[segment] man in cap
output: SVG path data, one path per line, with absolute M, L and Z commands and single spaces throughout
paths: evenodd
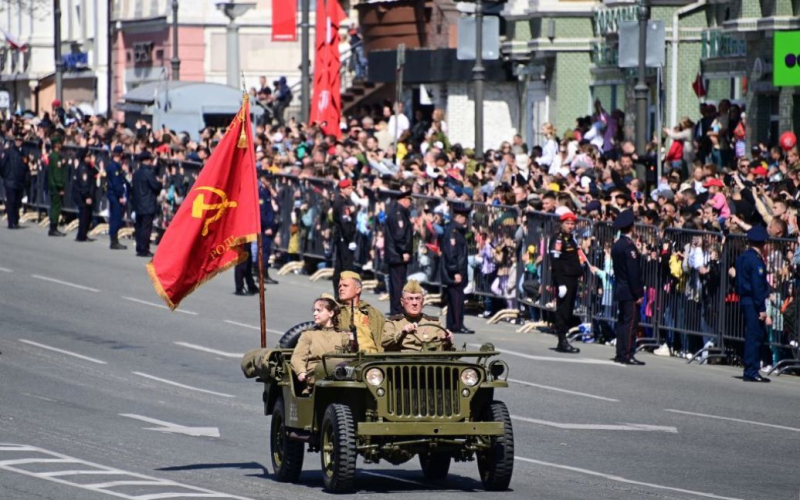
M 352 271 L 344 271 L 337 277 L 338 287 L 338 301 L 342 309 L 337 320 L 337 330 L 351 332 L 355 329 L 359 351 L 364 351 L 370 353 L 379 352 L 385 321 L 383 314 L 366 302 L 361 300 L 362 284 L 360 275 Z
M 60 136 L 54 136 L 51 140 L 51 144 L 52 150 L 48 158 L 48 184 L 50 199 L 50 208 L 49 213 L 50 225 L 49 236 L 67 236 L 58 230 L 58 225 L 61 214 L 64 194 L 68 175 L 67 171 L 68 169 L 61 156 L 62 140 Z
M 464 326 L 464 290 L 467 285 L 468 260 L 466 239 L 467 223 L 472 206 L 462 203 L 452 203 L 452 221 L 446 227 L 442 237 L 441 250 L 441 279 L 445 289 L 447 305 L 447 327 L 450 332 L 471 334 L 476 333 Z
M 388 317 L 383 329 L 382 344 L 385 351 L 418 352 L 424 349 L 426 344 L 436 346 L 442 344 L 447 350 L 451 349 L 454 338 L 453 334 L 441 328 L 438 324 L 438 318 L 421 313 L 424 303 L 424 292 L 417 280 L 410 280 L 402 289 L 402 312 Z
M 264 280 L 265 284 L 277 285 L 279 281 L 272 279 L 269 275 L 269 258 L 271 254 L 271 249 L 273 241 L 278 229 L 278 224 L 272 201 L 272 193 L 270 184 L 271 176 L 271 172 L 263 170 L 259 172 L 259 191 L 260 219 L 262 234 L 262 252 L 264 272 Z
M 403 309 L 401 305 L 401 296 L 405 296 L 403 289 L 407 279 L 407 271 L 413 249 L 413 229 L 410 218 L 411 195 L 410 191 L 403 191 L 398 195 L 396 200 L 390 205 L 387 211 L 385 234 L 385 256 L 389 269 L 390 314 L 395 315 L 400 313 Z
M 352 180 L 344 179 L 338 183 L 339 192 L 335 197 L 332 207 L 333 219 L 333 230 L 332 235 L 334 255 L 334 270 L 333 281 L 334 291 L 338 293 L 340 276 L 343 271 L 352 271 L 354 258 L 356 227 L 356 209 L 351 199 L 353 189 Z
M 77 166 L 73 171 L 71 186 L 71 192 L 72 198 L 78 209 L 78 219 L 79 223 L 77 232 L 76 241 L 81 242 L 95 241 L 87 236 L 91 222 L 96 186 L 93 154 L 87 147 L 79 151 L 76 159 L 78 162 Z
M 747 237 L 750 247 L 736 259 L 736 288 L 740 298 L 740 305 L 745 325 L 745 338 L 743 362 L 744 366 L 743 381 L 748 382 L 771 382 L 768 378 L 763 377 L 759 374 L 760 350 L 766 335 L 766 326 L 772 325 L 772 320 L 766 313 L 770 290 L 767 278 L 767 270 L 763 255 L 764 245 L 768 238 L 767 230 L 762 226 L 755 226 L 747 232 Z
M 575 227 L 577 218 L 573 212 L 567 210 L 559 217 L 560 223 L 560 228 L 557 234 L 550 241 L 549 250 L 553 283 L 557 291 L 555 319 L 555 327 L 558 338 L 558 344 L 555 351 L 572 354 L 579 353 L 579 349 L 572 346 L 568 341 L 566 337 L 572 321 L 578 282 L 583 273 L 579 247 L 572 233 Z
M 638 308 L 644 298 L 644 287 L 642 281 L 642 272 L 640 260 L 640 254 L 631 236 L 635 223 L 633 211 L 625 210 L 620 213 L 614 221 L 613 227 L 621 232 L 620 236 L 611 248 L 611 255 L 616 283 L 614 289 L 614 298 L 618 303 L 618 314 L 616 328 L 616 334 L 617 340 L 615 361 L 622 364 L 633 365 L 642 365 L 646 364 L 634 358 L 634 339 L 638 326 Z
M 126 250 L 127 247 L 119 243 L 118 236 L 118 232 L 123 224 L 123 215 L 127 200 L 128 185 L 126 181 L 121 165 L 122 154 L 124 150 L 121 145 L 117 145 L 112 149 L 111 160 L 105 168 L 108 185 L 108 190 L 107 195 L 109 203 L 109 227 L 110 249 L 115 250 Z
M 0 176 L 4 178 L 4 183 L 6 199 L 6 211 L 8 218 L 8 229 L 19 229 L 19 211 L 21 207 L 23 192 L 30 179 L 30 170 L 28 166 L 27 159 L 22 150 L 23 137 L 17 133 L 14 138 L 14 145 L 5 150 L 0 167 Z
M 150 151 L 144 151 L 137 156 L 140 164 L 133 177 L 133 193 L 134 209 L 136 214 L 135 221 L 136 255 L 142 257 L 153 257 L 149 249 L 151 235 L 154 218 L 158 211 L 158 202 L 157 198 L 162 188 L 162 184 L 156 175 Z

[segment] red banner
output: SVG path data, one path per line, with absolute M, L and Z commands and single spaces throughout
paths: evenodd
M 245 97 L 242 107 L 199 175 L 192 189 L 187 195 L 162 238 L 152 261 L 146 265 L 156 291 L 173 311 L 185 297 L 217 274 L 243 261 L 248 256 L 241 246 L 256 240 L 260 227 L 260 213 L 249 105 L 249 99 Z
M 324 124 L 323 131 L 337 137 L 341 135 L 340 123 L 341 111 L 341 93 L 339 75 L 341 66 L 339 50 L 339 27 L 341 22 L 346 16 L 337 0 L 317 0 L 316 27 L 316 47 L 314 67 L 314 84 L 309 121 Z
M 272 33 L 271 40 L 279 42 L 292 42 L 297 41 L 297 0 L 272 0 Z

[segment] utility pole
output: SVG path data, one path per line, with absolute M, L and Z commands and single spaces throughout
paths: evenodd
M 475 64 L 473 68 L 473 73 L 475 96 L 475 108 L 474 113 L 475 117 L 475 158 L 480 162 L 483 158 L 483 108 L 484 86 L 485 71 L 482 54 L 483 42 L 482 30 L 483 22 L 483 7 L 482 0 L 477 0 L 475 4 L 476 13 L 475 34 L 476 45 Z
M 55 69 L 56 97 L 63 104 L 63 84 L 62 80 L 63 76 L 64 66 L 61 53 L 61 15 L 60 0 L 53 0 L 54 20 L 54 49 Z
M 113 84 L 113 54 L 115 26 L 113 19 L 113 0 L 107 0 L 107 52 L 106 56 L 107 70 L 107 116 L 110 120 L 112 116 L 114 99 L 113 94 L 114 85 Z
M 178 30 L 178 0 L 172 0 L 172 52 L 173 52 L 171 61 L 172 69 L 172 80 L 176 81 L 180 81 L 180 60 L 178 54 L 178 45 L 179 47 L 178 38 L 179 35 Z
M 648 132 L 647 121 L 647 110 L 648 88 L 646 81 L 647 26 L 649 21 L 650 11 L 648 0 L 638 0 L 639 45 L 638 58 L 638 76 L 637 83 L 634 89 L 635 93 L 636 107 L 636 126 L 635 143 L 637 155 L 641 158 L 645 156 Z
M 310 106 L 310 59 L 309 55 L 310 43 L 310 0 L 302 0 L 301 9 L 301 27 L 302 31 L 301 36 L 301 50 L 302 54 L 301 63 L 301 122 L 307 124 L 309 120 Z
M 239 33 L 239 26 L 235 23 L 236 18 L 240 17 L 255 6 L 257 4 L 242 2 L 238 3 L 228 0 L 214 4 L 230 20 L 226 28 L 226 42 L 227 58 L 226 62 L 227 82 L 228 86 L 238 89 L 242 88 L 242 75 L 240 72 Z

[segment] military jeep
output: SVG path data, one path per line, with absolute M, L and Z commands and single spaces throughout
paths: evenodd
M 383 460 L 395 465 L 407 462 L 418 455 L 423 475 L 430 480 L 441 480 L 447 476 L 452 461 L 476 461 L 484 487 L 491 491 L 507 490 L 511 479 L 514 461 L 514 443 L 511 419 L 505 404 L 494 399 L 494 389 L 507 387 L 508 367 L 504 361 L 490 359 L 499 354 L 491 344 L 486 344 L 478 351 L 426 351 L 418 353 L 333 353 L 324 356 L 314 373 L 316 382 L 310 394 L 303 394 L 304 385 L 298 382 L 289 362 L 293 348 L 262 349 L 247 354 L 241 365 L 245 375 L 264 384 L 263 400 L 266 415 L 271 415 L 270 443 L 272 467 L 276 480 L 283 482 L 297 482 L 301 472 L 306 444 L 309 452 L 320 452 L 324 487 L 328 492 L 345 493 L 355 490 L 356 460 L 360 454 L 365 463 L 378 463 Z M 281 345 L 296 343 L 299 326 L 289 331 L 295 342 L 281 341 Z

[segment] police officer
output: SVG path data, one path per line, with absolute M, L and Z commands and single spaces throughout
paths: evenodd
M 19 211 L 21 207 L 24 189 L 29 182 L 30 178 L 30 171 L 27 163 L 27 159 L 22 150 L 23 137 L 17 133 L 14 138 L 14 144 L 5 150 L 0 167 L 0 176 L 4 178 L 4 182 L 6 201 L 6 211 L 8 219 L 8 229 L 19 229 Z
M 579 349 L 572 346 L 567 340 L 567 336 L 573 316 L 573 312 L 579 279 L 583 273 L 583 269 L 579 255 L 579 247 L 572 233 L 576 224 L 577 218 L 573 212 L 564 212 L 560 217 L 560 228 L 557 234 L 550 241 L 549 250 L 551 261 L 551 271 L 553 278 L 553 283 L 557 291 L 555 319 L 555 326 L 558 337 L 558 344 L 555 351 L 572 354 L 579 353 Z
M 401 299 L 404 295 L 403 291 L 407 278 L 408 265 L 411 259 L 413 244 L 413 232 L 410 218 L 411 192 L 405 191 L 400 193 L 395 201 L 388 207 L 387 214 L 385 236 L 385 247 L 386 259 L 389 269 L 390 314 L 396 315 L 402 312 Z
M 345 179 L 339 182 L 339 191 L 334 200 L 332 208 L 333 218 L 333 230 L 332 234 L 334 255 L 334 265 L 333 284 L 335 293 L 338 293 L 339 283 L 339 277 L 343 271 L 352 271 L 354 259 L 356 227 L 356 210 L 351 198 L 353 188 L 351 179 Z
M 615 281 L 614 298 L 618 303 L 618 314 L 616 328 L 616 334 L 617 340 L 615 361 L 622 364 L 633 365 L 642 365 L 646 364 L 634 358 L 634 337 L 638 327 L 638 309 L 644 297 L 644 289 L 641 277 L 642 273 L 639 251 L 631 237 L 635 221 L 633 213 L 629 208 L 618 215 L 613 224 L 614 229 L 618 229 L 621 233 L 619 239 L 613 244 L 611 252 Z
M 467 274 L 468 266 L 467 245 L 465 236 L 467 231 L 467 223 L 472 207 L 468 205 L 459 203 L 452 205 L 452 220 L 445 229 L 440 247 L 442 262 L 440 274 L 445 293 L 448 310 L 446 319 L 447 329 L 454 333 L 460 333 L 471 334 L 476 333 L 464 326 L 464 290 L 467 284 Z
M 48 236 L 66 236 L 66 234 L 59 231 L 58 226 L 61 214 L 64 194 L 68 176 L 66 163 L 62 158 L 61 151 L 62 145 L 60 136 L 54 136 L 51 140 L 51 144 L 52 150 L 48 158 L 48 186 L 50 198 L 50 209 L 49 213 L 50 225 Z
M 262 236 L 262 250 L 264 273 L 264 283 L 277 285 L 279 281 L 272 279 L 269 275 L 269 258 L 271 254 L 272 243 L 277 232 L 278 226 L 276 215 L 273 207 L 270 183 L 271 173 L 263 169 L 260 173 L 259 195 L 260 213 Z
M 409 280 L 402 290 L 402 312 L 388 317 L 383 329 L 382 344 L 386 352 L 420 352 L 426 345 L 441 346 L 447 350 L 451 350 L 454 338 L 453 334 L 438 326 L 439 320 L 435 317 L 423 314 L 424 294 L 423 290 L 416 280 Z
M 105 168 L 106 172 L 108 187 L 107 195 L 109 203 L 109 227 L 110 249 L 115 250 L 126 250 L 127 247 L 119 243 L 118 236 L 118 232 L 123 224 L 123 215 L 127 200 L 127 185 L 121 165 L 122 154 L 124 150 L 122 146 L 118 145 L 112 149 L 112 159 Z
M 140 257 L 152 257 L 149 247 L 154 218 L 158 210 L 158 203 L 157 198 L 162 188 L 162 184 L 156 175 L 151 153 L 144 150 L 138 157 L 140 164 L 133 177 L 133 195 L 134 209 L 136 213 L 135 221 L 136 255 Z
M 95 241 L 88 237 L 89 228 L 91 221 L 96 185 L 95 183 L 94 170 L 91 165 L 93 160 L 93 155 L 87 149 L 83 149 L 78 154 L 78 158 L 76 158 L 77 166 L 73 171 L 73 176 L 71 184 L 71 193 L 73 201 L 78 208 L 78 219 L 79 223 L 77 232 L 76 241 L 81 242 Z
M 745 325 L 744 364 L 743 381 L 748 382 L 770 382 L 770 378 L 762 377 L 759 373 L 759 353 L 766 334 L 765 326 L 771 326 L 772 320 L 766 313 L 766 307 L 769 296 L 766 267 L 763 256 L 763 247 L 768 238 L 767 230 L 762 226 L 755 226 L 747 232 L 747 237 L 750 247 L 736 259 L 736 286 L 740 299 L 740 305 Z

